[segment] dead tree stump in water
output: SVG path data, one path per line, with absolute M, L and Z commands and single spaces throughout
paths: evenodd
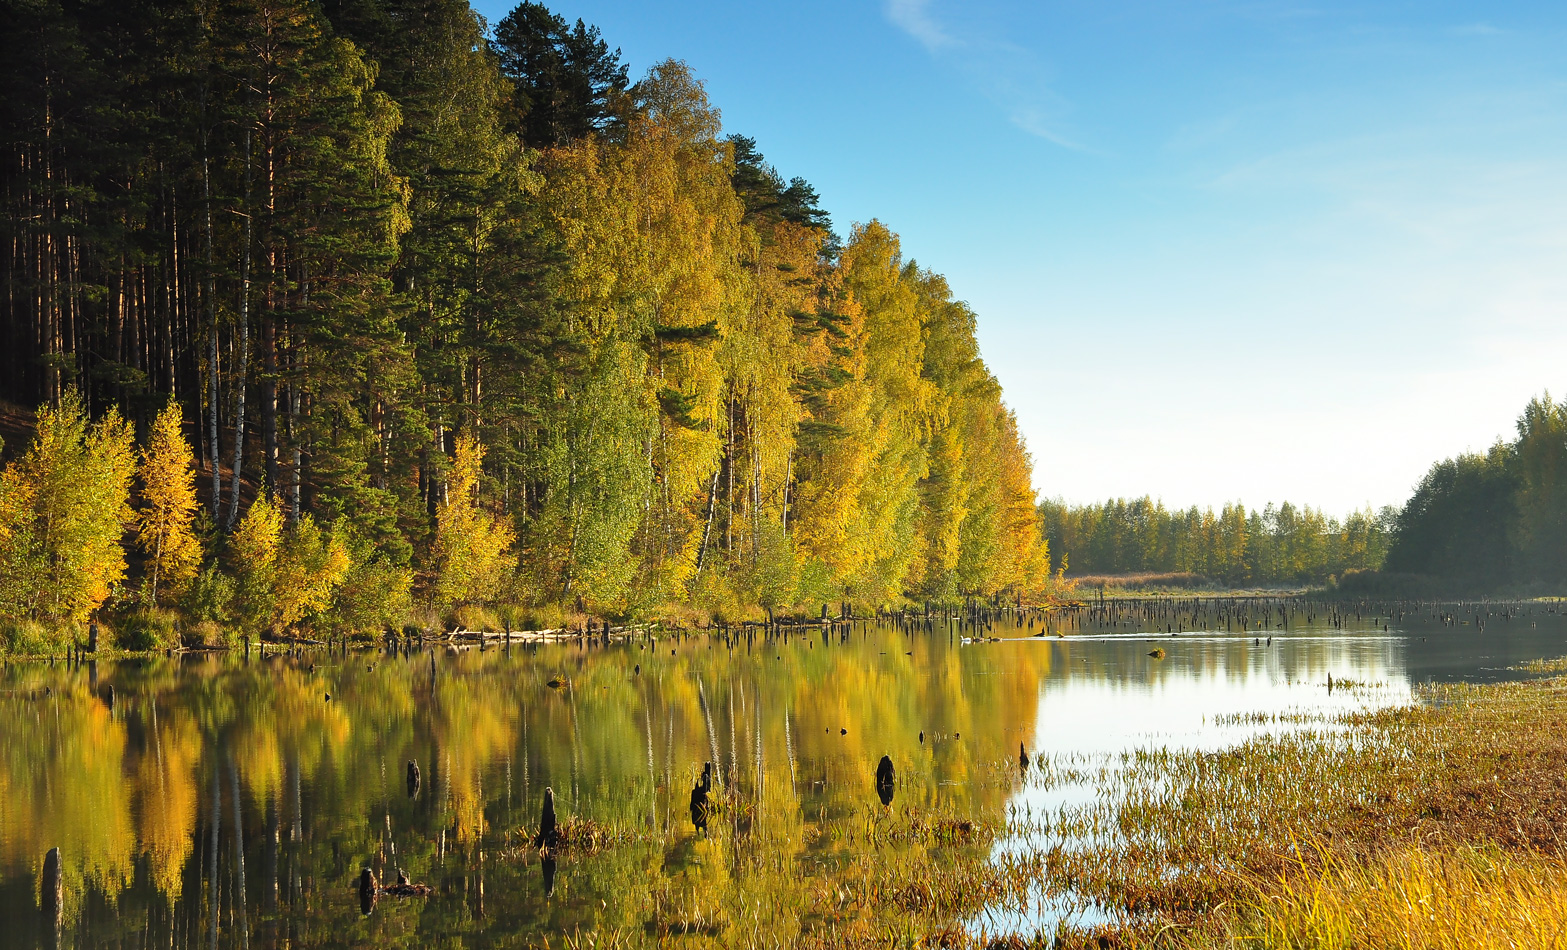
M 545 791 L 539 831 L 533 841 L 535 848 L 553 849 L 558 842 L 559 836 L 555 812 L 553 789 L 547 787 Z
M 416 798 L 420 790 L 422 778 L 420 769 L 415 760 L 409 760 L 406 769 L 406 778 L 407 794 L 410 799 Z
M 690 816 L 695 830 L 705 832 L 707 827 L 709 807 L 709 796 L 711 785 L 712 763 L 706 762 L 702 775 L 693 788 L 690 799 Z
M 895 769 L 889 756 L 884 755 L 879 762 L 875 775 L 875 785 L 878 796 L 884 806 L 890 806 L 894 794 L 895 780 Z

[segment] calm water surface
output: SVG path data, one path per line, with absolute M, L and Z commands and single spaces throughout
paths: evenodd
M 1162 622 L 1072 625 L 1064 638 L 1002 620 L 978 643 L 941 621 L 916 631 L 860 624 L 846 637 L 814 630 L 772 641 L 661 637 L 640 643 L 305 655 L 297 658 L 188 657 L 91 664 L 8 663 L 0 676 L 0 949 L 49 945 L 36 898 L 45 851 L 61 847 L 68 904 L 61 945 L 86 947 L 425 946 L 438 934 L 451 946 L 513 946 L 586 928 L 643 930 L 653 894 L 700 887 L 715 871 L 728 829 L 698 840 L 685 813 L 690 786 L 706 760 L 716 763 L 719 783 L 755 805 L 755 820 L 800 826 L 853 814 L 874 799 L 870 775 L 884 753 L 898 768 L 897 808 L 939 808 L 998 821 L 1014 809 L 1036 814 L 1093 796 L 1091 786 L 1026 781 L 1015 774 L 1018 755 L 1066 766 L 1108 761 L 1135 747 L 1221 748 L 1312 713 L 1407 702 L 1420 682 L 1518 677 L 1517 663 L 1567 653 L 1567 622 L 1549 606 L 1444 608 L 1397 616 L 1328 617 L 1236 633 L 1217 623 L 1169 637 Z M 538 857 L 519 843 L 537 819 L 544 788 L 554 788 L 558 811 L 644 832 L 641 840 L 589 856 L 562 856 L 548 888 Z M 389 877 L 398 867 L 437 890 L 428 900 L 384 900 L 366 917 L 352 884 L 367 863 Z M 1095 911 L 1040 893 L 1030 908 L 987 911 L 965 923 L 976 930 L 1030 929 L 1064 913 L 1092 921 Z M 832 862 L 834 841 L 796 833 L 797 860 Z M 419 763 L 420 786 L 409 794 L 407 762 Z M 1358 685 L 1328 691 L 1328 677 Z

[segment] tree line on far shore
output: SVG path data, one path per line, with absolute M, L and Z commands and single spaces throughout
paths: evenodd
M 1170 509 L 1148 496 L 1079 506 L 1048 499 L 1039 505 L 1042 530 L 1055 557 L 1067 568 L 1066 579 L 1087 575 L 1193 575 L 1191 581 L 1230 586 L 1296 586 L 1327 583 L 1351 572 L 1380 568 L 1391 542 L 1398 512 L 1392 509 L 1358 511 L 1339 521 L 1316 508 L 1285 503 L 1249 510 L 1240 503 L 1226 504 L 1218 512 L 1211 508 Z
M 751 139 L 725 132 L 702 84 L 683 62 L 660 62 L 637 81 L 596 29 L 525 1 L 489 30 L 464 0 L 178 0 L 157 5 L 46 0 L 0 7 L 0 212 L 8 259 L 0 274 L 0 398 L 40 409 L 35 443 L 12 445 L 0 505 L 0 610 L 7 619 L 62 631 L 96 615 L 259 632 L 299 628 L 364 632 L 403 622 L 500 622 L 484 610 L 570 611 L 621 618 L 675 610 L 706 614 L 1038 592 L 1049 577 L 1049 552 L 1038 531 L 1030 455 L 974 340 L 975 316 L 877 220 L 837 233 L 810 183 L 775 171 Z
M 1516 422 L 1516 439 L 1498 440 L 1487 452 L 1463 454 L 1434 464 L 1399 514 L 1394 541 L 1383 566 L 1390 584 L 1418 579 L 1467 590 L 1562 594 L 1567 583 L 1567 401 L 1555 401 L 1548 392 L 1530 401 Z
M 1435 463 L 1402 507 L 1358 511 L 1339 521 L 1314 508 L 1286 503 L 1249 511 L 1237 503 L 1213 509 L 1171 510 L 1148 497 L 1080 506 L 1050 500 L 1040 503 L 1041 530 L 1069 580 L 1082 575 L 1185 574 L 1226 585 L 1291 586 L 1334 583 L 1351 592 L 1422 596 L 1562 594 L 1567 587 L 1567 404 L 1545 393 L 1529 402 L 1518 419 L 1513 441 L 1498 440 L 1486 453 L 1467 453 Z

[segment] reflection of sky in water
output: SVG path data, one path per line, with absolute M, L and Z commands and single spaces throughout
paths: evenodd
M 1276 637 L 1271 645 L 1254 645 L 1251 637 L 1167 638 L 1123 637 L 1029 644 L 1033 647 L 1057 650 L 1061 655 L 1040 693 L 1037 733 L 1031 741 L 1032 754 L 1062 755 L 1114 753 L 1137 747 L 1157 747 L 1215 749 L 1231 745 L 1259 732 L 1259 725 L 1214 722 L 1217 718 L 1252 714 L 1281 715 L 1336 713 L 1409 700 L 1411 687 L 1403 672 L 1400 643 L 1388 637 Z M 1327 691 L 1328 675 L 1376 688 Z M 1157 646 L 1168 652 L 1162 660 L 1145 655 Z
M 1051 672 L 1041 685 L 1035 733 L 1026 739 L 1031 758 L 1079 768 L 1113 765 L 1122 753 L 1138 749 L 1219 751 L 1262 733 L 1325 725 L 1322 720 L 1346 712 L 1408 703 L 1413 690 L 1405 669 L 1405 640 L 1389 633 L 1345 634 L 1314 630 L 1260 641 L 1241 635 L 1150 636 L 1146 635 L 1081 636 L 971 645 L 971 649 L 1052 650 Z M 967 922 L 971 932 L 988 934 L 1048 932 L 1059 918 L 1090 926 L 1108 919 L 1098 908 L 1084 907 L 1071 896 L 1034 890 L 1028 908 L 992 908 Z M 1009 810 L 1035 818 L 1092 801 L 1099 792 L 1091 783 L 1025 781 L 1009 801 Z M 1047 846 L 1054 840 L 1038 834 L 998 841 L 994 854 Z M 1328 690 L 1328 677 L 1356 685 Z M 1158 647 L 1167 652 L 1162 660 L 1147 655 Z

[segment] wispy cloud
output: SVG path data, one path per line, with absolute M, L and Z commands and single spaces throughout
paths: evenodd
M 1453 35 L 1462 36 L 1498 36 L 1506 34 L 1508 31 L 1484 22 L 1455 26 L 1450 31 Z
M 887 17 L 896 25 L 917 40 L 931 52 L 946 49 L 956 45 L 955 39 L 931 16 L 929 0 L 886 0 L 885 7 Z
M 1029 108 L 1012 111 L 1009 119 L 1013 124 L 1024 131 L 1061 147 L 1076 151 L 1089 152 L 1095 151 L 1080 143 L 1061 134 L 1040 110 Z
M 1046 79 L 1047 72 L 1034 52 L 1009 41 L 988 37 L 969 22 L 967 31 L 961 33 L 937 17 L 929 0 L 885 0 L 884 10 L 889 21 L 922 44 L 928 52 L 968 77 L 970 84 L 995 105 L 1011 124 L 1027 133 L 1066 149 L 1094 152 L 1071 135 L 1064 118 L 1071 110 L 1071 104 L 1052 89 Z

